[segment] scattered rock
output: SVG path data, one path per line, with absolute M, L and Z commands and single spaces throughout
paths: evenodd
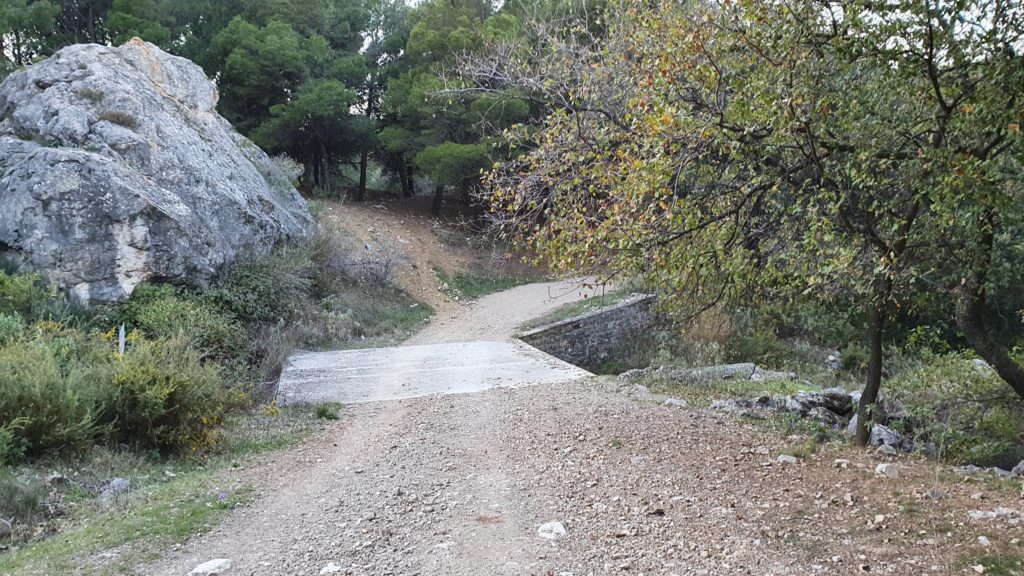
M 135 38 L 119 47 L 90 44 L 70 45 L 41 62 L 16 71 L 0 84 L 0 187 L 5 197 L 0 209 L 0 241 L 5 257 L 17 266 L 42 273 L 53 286 L 66 290 L 75 301 L 111 302 L 125 300 L 137 285 L 153 277 L 179 284 L 206 284 L 240 256 L 266 253 L 282 240 L 310 237 L 316 226 L 306 205 L 283 172 L 260 149 L 239 134 L 216 112 L 217 89 L 198 65 Z
M 881 463 L 876 466 L 875 473 L 878 476 L 884 476 L 888 478 L 897 478 L 899 475 L 899 468 L 895 464 L 887 463 Z
M 562 537 L 566 535 L 567 531 L 565 527 L 561 522 L 553 521 L 541 525 L 538 529 L 538 536 L 542 538 L 554 540 Z
M 841 429 L 845 427 L 846 421 L 843 417 L 832 411 L 827 408 L 819 406 L 808 411 L 805 417 L 811 420 L 816 421 L 829 428 L 836 429 Z
M 877 446 L 884 445 L 896 448 L 900 446 L 903 440 L 902 436 L 898 432 L 880 424 L 876 424 L 872 427 L 869 442 L 872 446 Z
M 779 463 L 788 464 L 793 464 L 798 463 L 799 459 L 791 455 L 786 454 L 782 454 L 775 460 Z
M 675 398 L 666 398 L 662 403 L 668 406 L 685 408 L 688 407 L 688 403 L 684 400 Z
M 842 353 L 838 350 L 836 350 L 828 355 L 826 359 L 826 365 L 828 369 L 832 371 L 836 371 L 840 370 L 841 366 Z
M 118 477 L 108 481 L 100 493 L 100 500 L 105 503 L 109 504 L 116 496 L 129 492 L 132 486 L 130 481 L 126 479 Z
M 1024 460 L 1023 460 L 1015 466 L 1011 471 L 1013 475 L 1024 478 Z
M 197 566 L 190 572 L 188 576 L 210 576 L 222 574 L 231 568 L 232 562 L 228 559 L 213 559 Z
M 987 547 L 991 546 L 991 542 L 990 539 L 985 536 L 978 536 L 977 541 L 978 539 L 978 543 L 982 546 Z
M 322 568 L 319 572 L 320 575 L 334 574 L 342 571 L 343 569 L 342 567 L 330 561 L 327 565 Z
M 880 455 L 889 456 L 893 456 L 898 455 L 898 451 L 892 446 L 887 444 L 881 444 L 876 448 L 875 453 Z
M 1021 516 L 1020 511 L 1013 509 L 1002 507 L 997 507 L 994 511 L 969 510 L 967 513 L 972 520 L 985 520 L 1006 519 L 1017 518 Z

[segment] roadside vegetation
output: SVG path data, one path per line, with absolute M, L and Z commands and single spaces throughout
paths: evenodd
M 435 268 L 435 272 L 442 286 L 447 286 L 446 292 L 461 300 L 472 300 L 488 294 L 510 289 L 525 284 L 545 281 L 544 277 L 538 274 L 511 271 L 507 272 L 484 269 L 472 269 L 457 271 L 451 274 L 440 268 Z
M 155 283 L 138 286 L 129 301 L 115 307 L 78 309 L 43 284 L 38 275 L 0 272 L 0 466 L 0 549 L 12 547 L 85 522 L 82 510 L 91 510 L 102 502 L 113 477 L 128 480 L 125 491 L 133 494 L 162 479 L 163 469 L 210 470 L 222 466 L 218 463 L 286 444 L 300 435 L 302 426 L 271 403 L 277 378 L 288 355 L 296 349 L 331 349 L 395 343 L 420 325 L 432 314 L 428 306 L 414 302 L 395 287 L 375 255 L 364 255 L 338 237 L 325 233 L 303 246 L 283 246 L 267 256 L 241 262 L 215 284 L 199 290 Z M 152 517 L 181 492 L 172 486 L 155 491 L 156 507 L 147 504 L 131 513 Z M 336 419 L 340 406 L 317 408 L 316 417 Z M 205 522 L 205 509 L 202 518 L 183 517 L 182 523 L 195 527 Z M 264 427 L 258 434 L 245 436 L 255 425 Z
M 801 314 L 778 314 L 767 308 L 729 313 L 708 312 L 681 327 L 668 325 L 649 331 L 627 348 L 620 360 L 625 368 L 656 366 L 701 367 L 748 361 L 767 369 L 795 373 L 795 380 L 714 380 L 682 383 L 653 376 L 644 381 L 655 391 L 685 400 L 692 406 L 705 407 L 720 399 L 748 399 L 764 395 L 786 395 L 835 387 L 853 391 L 861 390 L 869 358 L 859 338 L 858 318 L 805 306 Z M 933 458 L 944 462 L 1010 469 L 1024 458 L 1024 403 L 989 366 L 968 351 L 951 346 L 956 343 L 925 335 L 925 331 L 913 328 L 888 342 L 884 400 L 898 402 L 908 413 L 906 429 L 896 429 Z M 797 426 L 820 430 L 824 438 L 845 442 L 848 438 L 818 423 L 802 421 Z M 790 416 L 771 416 L 772 421 L 780 419 L 794 425 Z

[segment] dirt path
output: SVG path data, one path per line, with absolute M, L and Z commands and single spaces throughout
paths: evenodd
M 453 217 L 444 219 L 431 217 L 422 207 L 408 201 L 382 197 L 363 203 L 344 202 L 333 200 L 318 200 L 319 218 L 324 225 L 338 230 L 353 243 L 355 248 L 387 252 L 397 257 L 396 281 L 401 288 L 413 297 L 430 305 L 440 317 L 447 317 L 459 310 L 463 305 L 442 289 L 435 269 L 441 269 L 450 274 L 478 267 L 493 269 L 518 269 L 523 268 L 505 253 L 497 250 L 485 251 L 475 250 L 463 245 L 454 245 L 442 241 L 442 236 L 458 240 L 457 223 Z
M 925 495 L 935 487 L 934 469 L 920 461 L 900 458 L 901 478 L 876 478 L 874 457 L 850 451 L 814 456 L 794 466 L 774 463 L 780 437 L 705 411 L 674 408 L 624 393 L 608 379 L 528 389 L 497 389 L 479 394 L 357 405 L 345 410 L 343 421 L 298 451 L 283 453 L 261 470 L 238 473 L 263 479 L 259 497 L 210 533 L 200 536 L 162 562 L 140 571 L 148 575 L 182 575 L 212 557 L 232 559 L 231 574 L 472 575 L 735 574 L 958 574 L 957 558 L 979 547 L 974 539 L 983 533 L 1002 548 L 1016 533 L 1008 520 L 971 521 L 965 510 L 1018 505 L 985 486 L 957 480 L 945 483 L 940 501 Z M 538 526 L 551 521 L 563 522 L 568 534 L 552 541 L 538 536 Z M 844 468 L 833 465 L 834 457 L 851 460 Z M 970 500 L 979 491 L 985 500 Z
M 602 293 L 605 289 L 582 280 L 530 284 L 485 296 L 474 302 L 457 307 L 444 316 L 439 315 L 425 328 L 404 343 L 408 345 L 477 340 L 505 340 L 511 338 L 522 324 L 532 319 L 542 317 L 560 306 Z
M 352 405 L 343 410 L 342 420 L 299 448 L 280 453 L 256 469 L 233 471 L 232 482 L 253 483 L 259 495 L 219 526 L 137 573 L 149 576 L 184 575 L 200 563 L 219 557 L 233 561 L 228 575 L 469 575 L 738 574 L 960 574 L 964 556 L 981 551 L 976 536 L 985 535 L 1001 549 L 1020 531 L 1020 517 L 975 521 L 966 514 L 969 509 L 1021 508 L 1013 497 L 967 478 L 938 481 L 940 472 L 922 460 L 900 456 L 898 479 L 879 477 L 873 473 L 879 457 L 850 449 L 814 455 L 796 464 L 779 464 L 774 457 L 786 448 L 785 437 L 717 413 L 665 405 L 642 389 L 622 389 L 616 378 L 594 378 L 568 383 Z M 444 324 L 449 330 L 463 325 L 471 336 L 493 315 L 505 318 L 489 324 L 490 335 L 502 334 L 526 312 L 509 306 L 538 301 L 539 287 L 524 287 L 485 299 Z M 538 535 L 539 526 L 559 521 L 568 533 L 551 541 Z M 431 326 L 413 340 L 438 337 L 440 328 Z
M 254 485 L 257 496 L 213 529 L 136 572 L 148 576 L 183 576 L 202 562 L 217 558 L 231 559 L 230 575 L 499 575 L 580 576 L 615 574 L 657 575 L 948 574 L 971 573 L 971 555 L 1010 550 L 1024 520 L 1019 515 L 979 520 L 968 517 L 967 510 L 1022 509 L 1016 495 L 970 477 L 958 477 L 914 457 L 881 457 L 847 448 L 810 456 L 794 464 L 780 464 L 775 457 L 799 440 L 710 411 L 667 405 L 641 388 L 622 388 L 615 378 L 595 377 L 566 383 L 351 405 L 342 410 L 342 419 L 300 447 L 278 453 L 252 469 L 230 471 L 225 483 Z M 438 318 L 408 343 L 508 338 L 519 324 L 581 294 L 577 288 L 557 284 L 525 286 L 481 299 L 472 305 L 437 306 Z M 560 522 L 567 533 L 552 540 L 539 536 L 538 528 L 548 522 Z M 899 478 L 878 477 L 873 470 L 881 460 L 898 464 Z M 983 549 L 976 539 L 985 534 L 993 548 Z

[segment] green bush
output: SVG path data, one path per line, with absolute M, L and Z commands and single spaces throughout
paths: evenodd
M 753 362 L 763 366 L 779 367 L 785 365 L 792 357 L 791 350 L 777 337 L 775 323 L 767 316 L 751 310 L 739 310 L 732 316 L 732 335 L 727 344 L 728 359 L 732 361 Z
M 85 448 L 103 435 L 103 427 L 97 424 L 96 382 L 82 377 L 86 375 L 74 360 L 60 357 L 62 348 L 52 346 L 53 342 L 40 338 L 10 343 L 0 348 L 0 422 L 18 422 L 20 426 L 7 429 L 6 434 L 16 437 L 12 442 L 22 443 L 30 454 L 39 454 L 46 451 Z
M 24 480 L 0 469 L 0 520 L 9 521 L 13 529 L 22 526 L 31 526 L 38 522 L 44 515 L 44 508 L 43 504 L 47 495 L 45 487 L 42 483 Z
M 0 270 L 0 313 L 9 314 L 15 313 L 24 315 L 28 314 L 39 305 L 55 298 L 55 293 L 51 290 L 43 287 L 41 277 L 37 274 L 13 274 Z
M 6 313 L 0 312 L 0 346 L 10 341 L 20 339 L 24 336 L 26 329 L 25 323 L 23 319 L 19 314 L 13 313 Z
M 244 355 L 246 347 L 244 330 L 239 323 L 210 304 L 169 285 L 150 285 L 145 284 L 137 287 L 129 301 L 120 308 L 120 316 L 129 326 L 137 328 L 150 338 L 165 339 L 183 336 L 206 358 L 237 358 Z
M 123 356 L 116 360 L 113 373 L 111 394 L 105 403 L 102 420 L 116 426 L 116 434 L 122 442 L 165 451 L 194 452 L 214 445 L 217 440 L 217 429 L 223 416 L 225 397 L 225 390 L 215 364 L 202 364 L 198 354 L 181 337 L 162 341 L 135 341 Z
M 210 291 L 210 296 L 217 306 L 229 312 L 236 318 L 244 322 L 275 323 L 290 322 L 302 311 L 303 303 L 308 302 L 311 290 L 314 265 L 311 257 L 312 251 L 310 246 L 283 248 L 264 258 L 250 260 L 237 265 L 220 284 Z
M 915 433 L 923 440 L 933 442 L 951 462 L 1006 466 L 999 458 L 1006 454 L 1019 454 L 1019 448 L 1024 435 L 1024 404 L 992 369 L 981 363 L 975 363 L 966 352 L 925 356 L 920 366 L 897 375 L 888 385 L 893 396 L 903 402 L 916 424 Z
M 19 418 L 11 422 L 8 422 L 0 427 L 0 466 L 11 464 L 20 459 L 24 456 L 25 448 L 24 443 L 17 433 L 23 427 L 27 420 L 24 418 Z

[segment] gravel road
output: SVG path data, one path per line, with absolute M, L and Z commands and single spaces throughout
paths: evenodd
M 934 497 L 939 472 L 921 459 L 884 457 L 900 467 L 899 478 L 879 477 L 872 472 L 881 457 L 848 448 L 832 448 L 789 465 L 775 459 L 793 440 L 767 428 L 741 423 L 728 415 L 667 404 L 641 387 L 624 388 L 615 377 L 594 377 L 567 383 L 352 405 L 342 411 L 342 419 L 299 447 L 275 454 L 255 468 L 230 472 L 234 481 L 254 484 L 258 495 L 218 526 L 138 572 L 148 576 L 185 575 L 197 565 L 218 557 L 232 560 L 230 575 L 501 575 L 576 576 L 615 574 L 909 574 L 964 573 L 958 558 L 976 548 L 979 533 L 1001 547 L 1020 529 L 998 519 L 981 525 L 968 519 L 966 508 L 1021 507 L 1002 493 L 955 480 L 942 483 L 941 498 Z M 463 320 L 430 327 L 414 340 L 454 333 L 453 326 L 471 327 L 515 308 L 503 294 L 481 300 Z M 566 534 L 546 539 L 537 530 L 547 523 L 559 522 Z M 535 301 L 536 288 L 522 287 L 516 302 Z M 981 489 L 988 495 L 984 502 L 975 498 Z

